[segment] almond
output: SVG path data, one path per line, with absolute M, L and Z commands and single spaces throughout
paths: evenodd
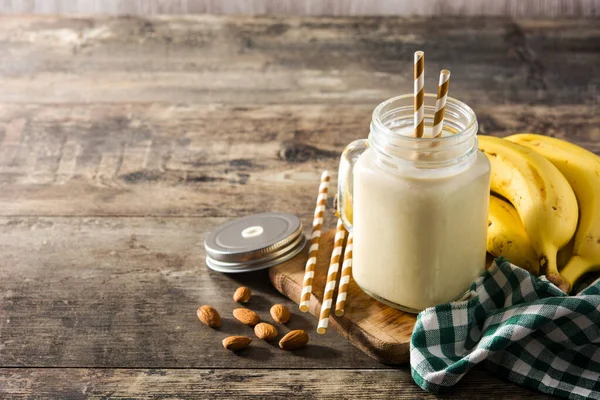
M 257 337 L 260 339 L 268 341 L 272 340 L 276 338 L 278 334 L 278 330 L 272 325 L 268 323 L 258 323 L 254 328 L 254 331 Z
M 289 332 L 280 340 L 279 345 L 281 349 L 288 350 L 293 350 L 298 349 L 305 346 L 308 342 L 309 338 L 307 334 L 304 330 L 294 330 Z
M 199 307 L 197 311 L 197 315 L 200 321 L 206 325 L 213 328 L 218 328 L 221 324 L 221 318 L 218 312 L 212 307 L 208 305 L 204 305 Z
M 241 303 L 246 303 L 250 300 L 251 294 L 251 290 L 247 287 L 242 286 L 238 288 L 235 292 L 233 296 L 233 300 L 236 302 Z
M 290 313 L 289 311 L 284 305 L 280 304 L 276 304 L 271 307 L 270 312 L 272 319 L 281 324 L 283 324 L 287 323 L 290 319 Z
M 230 336 L 223 339 L 222 343 L 225 349 L 233 351 L 241 350 L 242 349 L 248 347 L 252 340 L 250 337 L 242 336 Z
M 257 325 L 260 321 L 259 316 L 253 311 L 249 309 L 245 308 L 237 308 L 233 310 L 233 316 L 238 320 L 244 324 L 251 326 Z

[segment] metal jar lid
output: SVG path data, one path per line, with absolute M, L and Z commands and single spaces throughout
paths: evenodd
M 304 248 L 306 241 L 303 234 L 301 221 L 294 214 L 273 212 L 254 215 L 231 221 L 217 227 L 206 239 L 204 243 L 207 255 L 206 260 L 207 266 L 216 271 L 228 273 L 237 273 L 253 271 L 271 267 L 290 259 L 296 255 Z

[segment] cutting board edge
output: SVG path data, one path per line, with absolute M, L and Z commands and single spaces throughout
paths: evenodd
M 389 343 L 383 342 L 343 317 L 338 317 L 332 314 L 330 317 L 330 326 L 333 326 L 341 336 L 348 340 L 355 346 L 375 360 L 387 365 L 400 365 L 408 363 L 410 354 L 409 345 L 405 343 Z M 285 290 L 285 286 L 288 285 L 296 289 L 289 292 L 296 293 L 301 293 L 301 286 L 295 281 L 281 271 L 281 266 L 277 266 L 269 269 L 269 277 L 273 285 L 280 293 L 299 305 L 299 298 L 292 298 Z M 320 314 L 321 300 L 312 293 L 309 308 L 309 313 L 316 317 Z M 308 256 L 305 250 L 289 261 L 302 258 L 305 263 Z M 381 349 L 368 346 L 375 343 L 381 343 Z

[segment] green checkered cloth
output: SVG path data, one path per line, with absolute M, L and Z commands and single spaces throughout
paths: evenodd
M 568 296 L 545 278 L 536 278 L 528 272 L 500 258 L 471 286 L 472 299 L 429 308 L 419 313 L 411 341 L 410 360 L 413 380 L 424 390 L 438 392 L 457 383 L 471 368 L 480 363 L 498 376 L 545 393 L 572 399 L 600 399 L 600 279 L 575 296 Z

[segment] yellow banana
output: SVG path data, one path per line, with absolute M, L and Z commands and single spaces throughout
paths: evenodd
M 490 199 L 488 218 L 487 241 L 487 251 L 495 257 L 503 256 L 517 266 L 524 268 L 535 275 L 539 275 L 539 265 L 535 251 L 532 246 L 519 216 L 515 208 L 509 203 L 499 198 L 492 195 Z
M 574 239 L 575 238 L 572 238 L 567 245 L 558 251 L 557 257 L 557 261 L 558 267 L 560 272 L 562 277 L 562 273 L 561 269 L 564 268 L 572 256 L 573 255 Z M 577 235 L 577 230 L 576 232 L 574 237 L 578 236 Z
M 479 148 L 486 154 L 491 164 L 491 190 L 501 195 L 511 202 L 516 209 L 538 258 L 541 273 L 563 290 L 567 290 L 568 286 L 559 274 L 557 264 L 557 251 L 566 245 L 573 236 L 577 227 L 578 215 L 577 200 L 567 180 L 553 164 L 541 155 L 530 149 L 503 139 L 487 136 L 479 136 Z
M 572 257 L 561 272 L 562 276 L 571 287 L 583 275 L 588 272 L 600 270 L 600 157 L 576 145 L 557 139 L 535 134 L 516 134 L 506 139 L 532 149 L 544 156 L 554 164 L 567 179 L 574 191 L 579 204 L 580 214 L 580 222 L 574 240 Z

